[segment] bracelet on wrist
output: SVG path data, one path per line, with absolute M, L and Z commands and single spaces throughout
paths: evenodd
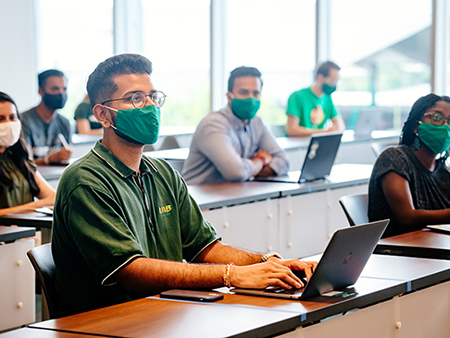
M 47 155 L 46 154 L 44 158 L 44 162 L 47 166 L 50 162 L 50 159 L 49 161 L 50 155 L 48 154 Z
M 283 259 L 281 255 L 275 252 L 270 252 L 272 253 L 268 253 L 262 256 L 260 262 L 261 263 L 267 262 L 271 257 L 276 257 L 281 260 Z
M 230 274 L 230 270 L 231 266 L 235 266 L 234 263 L 230 263 L 226 265 L 226 269 L 223 277 L 224 285 L 225 286 L 229 288 L 232 286 L 231 283 Z
M 262 156 L 258 155 L 257 155 L 254 157 L 260 159 L 263 163 L 263 167 L 266 167 L 268 164 L 267 160 Z

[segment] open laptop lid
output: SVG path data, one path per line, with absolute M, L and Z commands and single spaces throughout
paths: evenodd
M 328 244 L 312 276 L 304 289 L 295 294 L 285 294 L 270 292 L 266 289 L 262 290 L 233 288 L 235 293 L 251 295 L 280 298 L 301 299 L 306 299 L 355 284 L 388 224 L 390 220 L 383 220 L 374 222 L 337 230 L 333 235 Z
M 372 131 L 378 129 L 377 126 L 383 112 L 383 108 L 375 107 L 369 107 L 365 108 L 361 108 L 354 129 L 354 138 L 370 138 Z
M 298 182 L 299 183 L 307 181 L 312 181 L 326 178 L 330 174 L 339 148 L 342 136 L 341 132 L 337 133 L 333 132 L 334 133 L 326 133 L 314 135 L 312 136 L 305 159 L 303 164 Z
M 331 172 L 340 144 L 342 136 L 342 132 L 331 132 L 327 133 L 312 135 L 303 164 L 301 171 L 290 171 L 287 175 L 281 176 L 257 177 L 254 178 L 255 181 L 282 182 L 289 183 L 300 183 L 322 179 L 326 178 Z

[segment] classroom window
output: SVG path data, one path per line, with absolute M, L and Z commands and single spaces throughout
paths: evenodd
M 94 1 L 88 0 L 67 1 L 51 0 L 40 0 L 38 8 L 39 35 L 39 52 L 38 73 L 52 67 L 63 71 L 68 79 L 68 100 L 64 108 L 59 112 L 72 121 L 76 107 L 83 99 L 86 94 L 86 84 L 88 77 L 99 63 L 113 54 L 113 47 L 112 0 L 98 0 Z
M 261 100 L 261 107 L 258 113 L 267 124 L 286 124 L 285 110 L 290 93 L 312 84 L 312 74 L 314 69 L 315 43 L 315 0 L 304 1 L 290 0 L 273 1 L 269 0 L 227 0 L 227 37 L 226 68 L 228 73 L 235 68 L 243 65 L 256 67 L 261 71 L 264 84 Z
M 342 80 L 337 92 L 332 96 L 336 104 L 342 106 L 368 106 L 372 105 L 390 107 L 384 119 L 383 128 L 400 128 L 412 104 L 420 97 L 431 91 L 430 80 L 430 46 L 432 11 L 431 0 L 331 0 L 331 37 L 330 41 L 331 59 L 340 65 Z
M 144 55 L 153 62 L 153 72 L 152 79 L 156 88 L 164 92 L 167 96 L 167 100 L 161 115 L 161 124 L 166 125 L 196 125 L 210 111 L 210 86 L 209 81 L 210 77 L 209 42 L 209 8 L 210 4 L 208 0 L 167 0 L 163 1 L 147 0 L 142 0 L 143 18 Z

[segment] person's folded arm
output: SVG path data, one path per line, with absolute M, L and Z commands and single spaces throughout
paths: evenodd
M 261 121 L 261 127 L 262 133 L 259 142 L 259 148 L 265 150 L 271 154 L 272 159 L 268 165 L 272 170 L 275 174 L 280 176 L 284 175 L 288 172 L 289 168 L 289 162 L 287 156 L 285 152 L 278 144 L 274 136 L 265 125 Z
M 226 181 L 239 182 L 248 180 L 253 174 L 254 165 L 250 159 L 242 158 L 235 149 L 232 144 L 231 137 L 227 133 L 226 126 L 220 126 L 215 124 L 209 127 L 204 136 L 204 142 L 200 143 L 199 150 L 205 157 L 209 159 Z
M 414 208 L 413 200 L 408 182 L 406 179 L 394 172 L 389 172 L 383 177 L 381 182 L 383 191 L 390 208 L 395 219 L 403 231 L 411 231 L 421 229 L 427 225 L 431 224 L 450 223 L 450 209 L 432 210 L 419 210 Z

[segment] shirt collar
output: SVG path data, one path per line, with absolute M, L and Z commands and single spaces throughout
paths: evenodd
M 90 150 L 106 164 L 109 167 L 124 179 L 136 173 L 135 171 L 120 160 L 108 149 L 103 145 L 102 146 L 101 141 L 97 141 L 94 148 Z M 144 156 L 142 156 L 140 164 L 141 177 L 149 173 L 156 172 L 158 171 L 156 167 L 151 160 Z
M 240 128 L 244 128 L 250 124 L 251 120 L 243 120 L 238 117 L 234 114 L 230 105 L 231 104 L 227 104 L 227 105 L 222 111 L 223 114 L 227 119 L 235 128 L 236 129 Z

